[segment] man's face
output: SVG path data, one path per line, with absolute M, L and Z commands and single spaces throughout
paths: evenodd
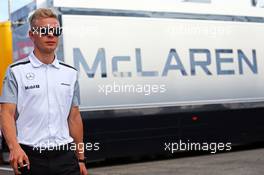
M 60 29 L 59 23 L 57 19 L 53 18 L 43 18 L 39 19 L 36 19 L 33 26 L 32 27 L 31 31 L 29 31 L 29 35 L 35 46 L 40 52 L 46 53 L 50 53 L 54 52 L 58 44 L 59 38 L 58 40 L 58 36 L 54 36 L 53 31 L 58 32 L 60 32 L 56 30 Z M 45 34 L 45 31 L 49 32 Z

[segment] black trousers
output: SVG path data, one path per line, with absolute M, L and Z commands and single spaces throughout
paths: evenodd
M 32 147 L 24 145 L 21 144 L 22 149 L 23 149 L 29 158 L 30 164 L 30 168 L 29 172 L 25 172 L 21 174 L 24 175 L 80 175 L 79 163 L 74 151 L 68 149 L 66 150 L 42 150 L 42 151 L 35 149 Z

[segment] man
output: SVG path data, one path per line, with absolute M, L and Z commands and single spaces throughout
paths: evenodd
M 10 163 L 16 175 L 26 171 L 31 175 L 87 175 L 87 172 L 84 161 L 84 148 L 78 145 L 83 145 L 83 125 L 78 107 L 79 103 L 79 88 L 77 78 L 77 71 L 72 67 L 58 60 L 54 52 L 58 44 L 59 38 L 58 38 L 62 31 L 57 16 L 52 10 L 43 8 L 35 11 L 29 18 L 30 26 L 29 36 L 34 44 L 34 51 L 26 58 L 9 66 L 4 81 L 2 97 L 0 99 L 2 106 L 1 121 L 3 133 L 10 151 Z M 75 152 L 69 148 L 76 148 Z M 75 146 L 71 146 L 74 142 Z

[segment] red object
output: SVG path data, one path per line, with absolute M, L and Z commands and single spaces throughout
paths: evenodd
M 199 118 L 196 116 L 192 116 L 192 120 L 195 121 L 197 121 Z

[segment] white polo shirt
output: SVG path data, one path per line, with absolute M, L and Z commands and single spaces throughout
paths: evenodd
M 28 57 L 9 66 L 4 80 L 3 91 L 2 95 L 0 99 L 0 103 L 13 103 L 17 105 L 17 113 L 18 115 L 16 120 L 17 134 L 18 142 L 25 145 L 43 147 L 51 147 L 69 143 L 73 141 L 73 139 L 69 133 L 68 118 L 71 107 L 79 105 L 79 95 L 78 74 L 76 69 L 60 61 L 59 61 L 56 56 L 52 64 L 45 64 L 39 61 L 32 52 Z

